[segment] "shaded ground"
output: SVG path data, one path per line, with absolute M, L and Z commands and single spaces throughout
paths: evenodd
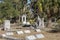
M 60 40 L 60 33 L 54 33 L 42 32 L 44 34 L 45 38 L 43 39 L 40 40 Z

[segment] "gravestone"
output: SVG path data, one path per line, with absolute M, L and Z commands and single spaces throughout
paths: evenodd
M 42 34 L 37 34 L 35 35 L 37 39 L 44 38 L 44 35 Z
M 26 40 L 36 40 L 36 37 L 33 35 L 29 35 L 31 36 L 26 36 Z
M 40 29 L 36 29 L 36 32 L 41 32 L 41 30 Z
M 26 24 L 26 15 L 22 15 L 22 23 L 25 24 Z
M 44 22 L 44 18 L 42 18 L 41 23 L 41 27 L 44 28 L 45 27 Z
M 10 29 L 10 20 L 5 20 L 4 23 L 4 30 L 9 31 Z
M 6 35 L 10 36 L 8 35 L 14 35 L 14 33 L 12 32 L 6 32 Z
M 37 20 L 38 27 L 36 28 L 41 28 L 41 19 L 38 15 L 38 22 Z
M 6 34 L 2 34 L 2 37 L 6 37 Z
M 25 33 L 31 33 L 31 31 L 29 30 L 24 30 Z
M 23 31 L 17 31 L 17 34 L 23 34 Z

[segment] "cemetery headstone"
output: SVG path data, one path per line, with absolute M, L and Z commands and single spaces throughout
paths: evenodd
M 36 38 L 41 39 L 39 38 L 44 38 L 44 35 L 42 34 L 36 34 Z
M 36 37 L 33 35 L 29 35 L 31 36 L 26 36 L 26 40 L 36 40 Z
M 22 23 L 25 24 L 26 24 L 26 15 L 22 15 Z
M 6 34 L 2 34 L 2 37 L 6 37 Z
M 36 29 L 36 32 L 41 32 L 41 30 L 40 29 Z
M 23 31 L 17 31 L 17 34 L 24 34 Z
M 27 33 L 31 33 L 31 31 L 30 30 L 26 30 L 23 32 Z
M 42 18 L 41 23 L 42 28 L 44 28 L 44 18 Z
M 41 28 L 41 19 L 38 15 L 38 22 L 37 20 L 38 27 L 36 28 Z
M 8 31 L 9 29 L 10 31 L 10 20 L 5 20 L 4 23 L 4 30 Z
M 14 35 L 14 33 L 12 32 L 6 32 L 6 35 Z

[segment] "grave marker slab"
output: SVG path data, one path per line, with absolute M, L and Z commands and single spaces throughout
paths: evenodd
M 23 31 L 17 31 L 17 34 L 24 34 Z
M 2 37 L 6 37 L 6 34 L 2 34 Z
M 44 38 L 44 35 L 42 34 L 36 34 L 36 37 L 40 39 L 40 38 Z
M 23 32 L 27 33 L 31 33 L 31 31 L 30 30 L 26 30 Z
M 14 35 L 14 33 L 12 32 L 7 32 L 6 35 Z
M 36 40 L 36 37 L 33 35 L 29 35 L 31 36 L 26 36 L 26 40 Z
M 41 30 L 40 29 L 36 29 L 36 32 L 41 32 Z

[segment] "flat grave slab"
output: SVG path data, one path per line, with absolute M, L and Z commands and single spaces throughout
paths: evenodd
M 14 33 L 12 32 L 7 32 L 4 34 L 9 35 L 14 35 Z
M 29 35 L 31 36 L 26 36 L 26 40 L 36 40 L 36 37 L 33 35 Z
M 2 34 L 2 37 L 6 37 L 6 34 Z
M 41 32 L 41 30 L 39 29 L 34 30 L 37 32 Z
M 44 38 L 44 35 L 42 34 L 36 34 L 36 36 L 35 34 L 36 38 L 41 39 L 39 38 Z
M 22 31 L 17 31 L 17 34 L 24 34 L 24 32 Z
M 29 30 L 24 30 L 24 33 L 31 33 L 31 31 Z

